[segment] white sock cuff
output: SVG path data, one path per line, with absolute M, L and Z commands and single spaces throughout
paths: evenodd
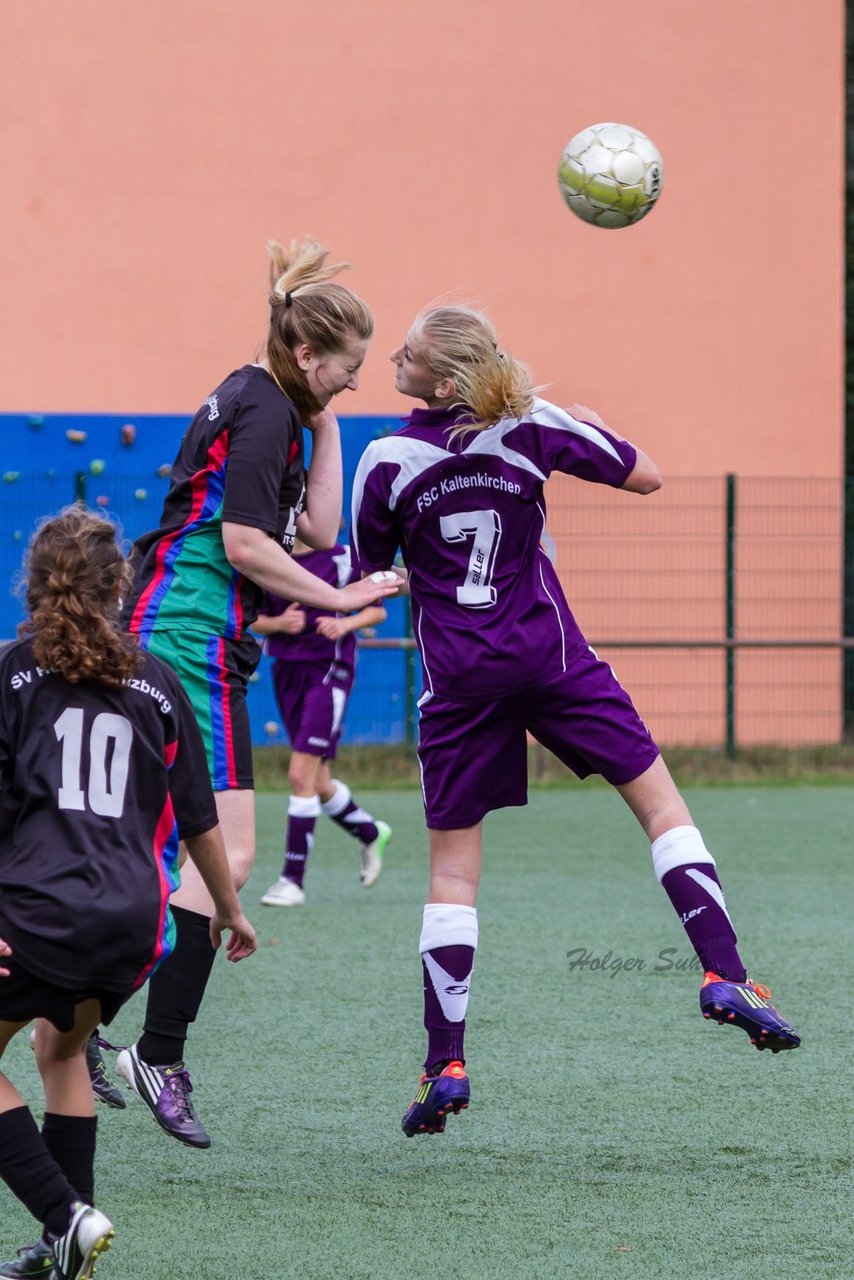
M 655 872 L 660 884 L 668 872 L 679 866 L 691 864 L 705 863 L 715 867 L 715 860 L 705 846 L 701 833 L 696 827 L 684 825 L 670 829 L 654 841 L 651 846 L 652 859 Z
M 303 818 L 316 818 L 321 814 L 319 796 L 305 797 L 290 795 L 288 805 L 288 816 Z
M 456 904 L 428 903 L 424 908 L 422 929 L 419 945 L 420 954 L 441 947 L 451 945 L 464 945 L 477 949 L 478 937 L 478 925 L 476 908 Z
M 336 789 L 331 799 L 321 804 L 322 812 L 326 815 L 332 817 L 336 816 L 344 810 L 352 799 L 351 791 L 347 784 L 336 779 L 331 779 L 331 783 Z

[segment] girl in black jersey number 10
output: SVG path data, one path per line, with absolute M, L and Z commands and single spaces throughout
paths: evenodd
M 0 1266 L 0 1277 L 52 1275 L 61 1280 L 84 1280 L 113 1236 L 113 1224 L 93 1205 L 96 1123 L 84 1047 L 98 1021 L 108 1022 L 173 949 L 175 931 L 168 900 L 178 881 L 178 846 L 182 839 L 215 904 L 209 932 L 214 948 L 228 929 L 227 957 L 235 961 L 255 951 L 255 934 L 241 909 L 227 864 L 201 738 L 189 701 L 174 671 L 119 630 L 120 598 L 130 587 L 130 572 L 108 520 L 76 506 L 45 522 L 32 539 L 26 566 L 27 619 L 20 628 L 20 639 L 0 652 L 0 1056 L 14 1035 L 38 1018 L 35 1050 L 46 1097 L 42 1132 L 13 1084 L 0 1072 L 0 1175 L 43 1227 L 42 1239 Z
M 393 356 L 396 390 L 425 402 L 399 431 L 368 446 L 354 483 L 353 550 L 363 573 L 390 567 L 399 546 L 409 573 L 414 628 L 424 668 L 418 748 L 430 847 L 430 890 L 420 939 L 428 1048 L 420 1090 L 402 1122 L 406 1135 L 443 1130 L 446 1114 L 469 1105 L 462 1037 L 478 933 L 476 901 L 481 865 L 481 822 L 489 810 L 526 803 L 526 730 L 581 777 L 598 772 L 618 789 L 650 841 L 654 870 L 680 918 L 706 973 L 699 1001 L 704 1016 L 745 1028 L 758 1048 L 792 1049 L 800 1040 L 771 1005 L 767 988 L 748 982 L 714 862 L 651 737 L 610 667 L 591 651 L 569 609 L 557 573 L 540 545 L 545 529 L 544 482 L 552 471 L 646 495 L 661 485 L 659 470 L 648 457 L 580 405 L 565 411 L 535 396 L 526 367 L 499 352 L 493 328 L 482 315 L 462 307 L 439 307 L 422 312 Z

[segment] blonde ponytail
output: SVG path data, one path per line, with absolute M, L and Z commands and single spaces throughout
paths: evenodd
M 535 392 L 530 373 L 526 366 L 507 354 L 499 352 L 495 330 L 485 315 L 466 307 L 448 306 L 425 309 L 414 321 L 413 330 L 422 340 L 425 361 L 438 379 L 453 379 L 460 400 L 473 410 L 474 421 L 456 428 L 452 435 L 471 430 L 481 430 L 507 418 L 521 418 L 531 410 Z
M 266 353 L 271 374 L 283 392 L 293 401 L 303 421 L 319 411 L 322 406 L 312 392 L 294 354 L 298 345 L 307 344 L 317 355 L 344 352 L 353 340 L 368 340 L 373 335 L 373 318 L 366 304 L 349 289 L 332 281 L 335 276 L 348 267 L 347 263 L 325 264 L 329 252 L 313 237 L 305 236 L 302 241 L 294 240 L 286 247 L 274 240 L 268 241 L 271 290 L 269 301 L 271 311 Z

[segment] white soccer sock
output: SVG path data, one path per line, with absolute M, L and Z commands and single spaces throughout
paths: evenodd
M 703 838 L 697 827 L 685 825 L 672 828 L 663 834 L 652 843 L 651 850 L 655 873 L 660 884 L 668 872 L 680 866 L 705 863 L 715 867 L 715 860 L 704 844 Z
M 478 940 L 477 909 L 461 905 L 428 903 L 424 908 L 423 921 L 419 947 L 423 964 L 428 973 L 443 1016 L 450 1023 L 462 1023 L 466 1015 L 474 956 Z M 466 974 L 456 975 L 448 973 L 432 954 L 435 950 L 450 946 L 459 946 L 472 948 L 472 965 Z
M 331 785 L 336 789 L 331 799 L 321 804 L 322 812 L 329 817 L 335 817 L 345 809 L 352 799 L 351 791 L 347 784 L 336 779 L 331 779 Z
M 454 945 L 469 946 L 476 950 L 478 942 L 478 924 L 476 908 L 456 904 L 428 903 L 424 906 L 422 928 L 419 946 L 420 953 L 445 946 Z
M 288 810 L 289 816 L 301 818 L 316 818 L 320 815 L 321 809 L 319 796 L 305 797 L 292 795 L 289 797 Z

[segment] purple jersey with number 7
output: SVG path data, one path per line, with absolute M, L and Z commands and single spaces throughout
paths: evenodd
M 389 568 L 399 547 L 409 572 L 415 636 L 422 658 L 426 693 L 462 703 L 506 696 L 557 677 L 587 644 L 568 606 L 555 571 L 541 544 L 547 522 L 543 486 L 552 470 L 620 488 L 637 464 L 635 447 L 539 398 L 529 414 L 521 419 L 505 419 L 491 427 L 449 438 L 452 429 L 471 417 L 463 405 L 447 410 L 414 409 L 401 429 L 368 445 L 354 479 L 351 541 L 354 561 L 364 573 Z

